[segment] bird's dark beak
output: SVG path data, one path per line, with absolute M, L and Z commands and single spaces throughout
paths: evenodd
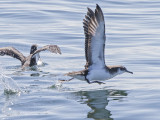
M 126 72 L 133 74 L 133 72 L 126 70 Z

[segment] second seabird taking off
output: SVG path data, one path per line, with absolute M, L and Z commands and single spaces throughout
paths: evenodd
M 105 58 L 104 54 L 105 50 L 105 43 L 106 39 L 105 32 L 105 23 L 103 13 L 99 5 L 96 5 L 96 8 L 94 13 L 89 7 L 88 10 L 87 15 L 86 15 L 84 20 L 83 23 L 85 38 L 85 52 L 86 62 L 85 69 L 81 71 L 75 72 L 71 72 L 65 75 L 67 75 L 81 80 L 85 80 L 89 83 L 97 83 L 101 84 L 100 80 L 106 80 L 112 78 L 117 75 L 126 72 L 133 74 L 133 72 L 128 71 L 125 67 L 117 65 L 113 66 L 106 66 L 105 63 Z
M 7 55 L 17 59 L 21 61 L 22 69 L 26 68 L 24 67 L 29 67 L 40 64 L 42 63 L 40 59 L 40 57 L 39 53 L 42 51 L 48 50 L 53 53 L 57 53 L 61 54 L 61 52 L 60 48 L 56 45 L 48 45 L 41 47 L 43 48 L 37 49 L 37 45 L 33 45 L 31 46 L 30 55 L 26 57 L 23 54 L 13 47 L 6 47 L 0 48 L 0 56 L 2 56 Z

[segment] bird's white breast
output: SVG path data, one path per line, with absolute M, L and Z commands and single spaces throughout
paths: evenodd
M 89 70 L 87 77 L 87 79 L 91 81 L 92 80 L 106 80 L 110 78 L 112 76 L 110 74 L 107 70 L 103 69 L 92 69 L 94 70 Z
M 36 62 L 38 66 L 42 66 L 43 64 L 43 63 L 40 57 L 39 53 L 38 52 L 35 56 L 36 58 Z

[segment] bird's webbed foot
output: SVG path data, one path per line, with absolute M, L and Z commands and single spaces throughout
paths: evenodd
M 90 83 L 98 83 L 99 85 L 104 84 L 106 83 L 98 81 L 94 81 Z
M 57 80 L 60 82 L 68 82 L 72 80 L 73 79 L 75 78 L 71 78 L 67 80 Z
M 94 81 L 90 82 L 87 78 L 87 82 L 90 84 L 94 83 L 98 83 L 99 85 L 104 84 L 106 83 L 98 81 Z

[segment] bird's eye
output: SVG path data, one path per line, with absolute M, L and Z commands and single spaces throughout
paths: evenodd
M 121 67 L 120 70 L 122 70 L 122 71 L 126 69 L 125 67 Z

